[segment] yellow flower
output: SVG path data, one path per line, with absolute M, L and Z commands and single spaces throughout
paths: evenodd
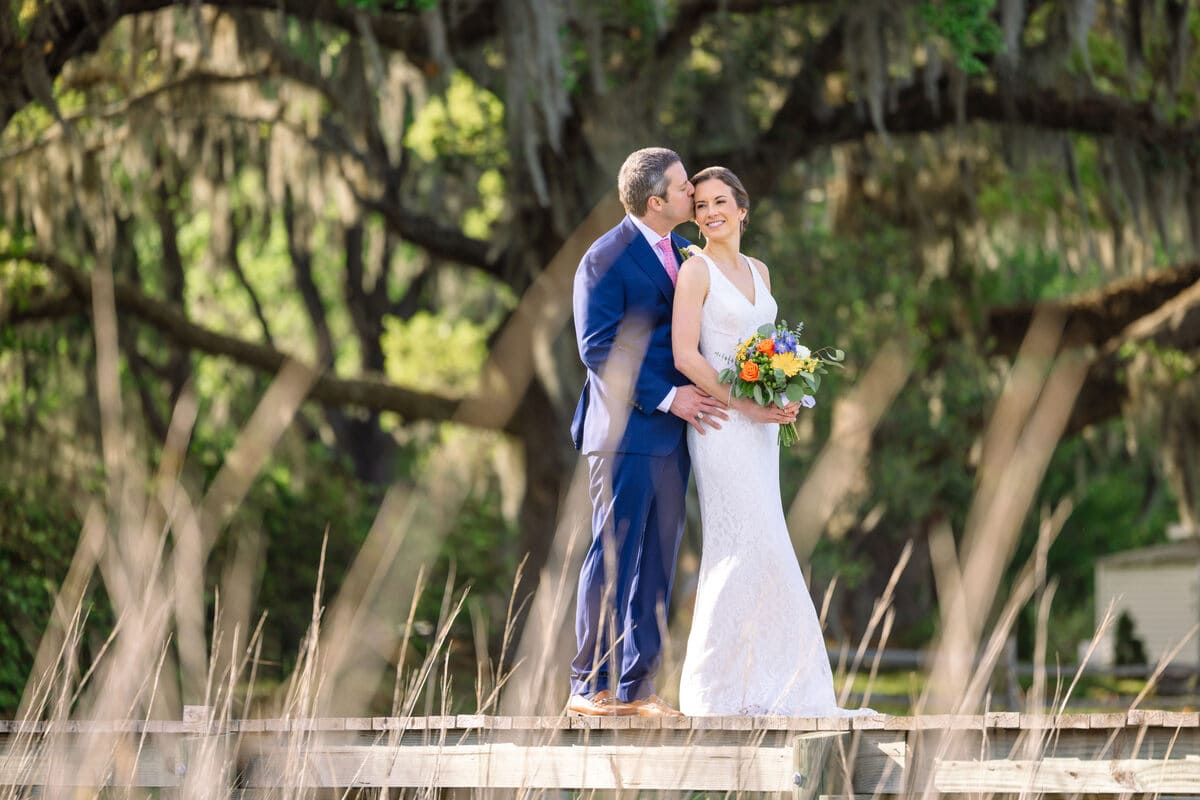
M 802 359 L 802 369 L 810 373 L 814 373 L 819 365 L 818 359 L 809 357 L 809 358 Z
M 749 338 L 735 347 L 735 360 L 739 362 L 743 361 L 746 353 L 753 343 L 754 339 L 754 335 Z
M 787 377 L 791 377 L 797 374 L 803 367 L 802 360 L 797 358 L 794 353 L 789 352 L 785 353 L 778 353 L 771 357 L 770 364 L 772 369 L 777 369 L 782 370 Z

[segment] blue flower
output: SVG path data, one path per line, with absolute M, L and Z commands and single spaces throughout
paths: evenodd
M 815 407 L 816 403 L 815 397 L 811 395 L 806 394 L 801 397 L 800 403 L 803 407 L 811 409 Z

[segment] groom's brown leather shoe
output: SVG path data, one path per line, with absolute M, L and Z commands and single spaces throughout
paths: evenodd
M 672 707 L 655 694 L 651 694 L 646 698 L 628 703 L 634 715 L 648 717 L 681 717 L 685 715 Z
M 567 706 L 568 713 L 587 716 L 622 716 L 634 714 L 630 705 L 618 699 L 615 694 L 607 690 L 602 690 L 589 696 L 577 695 L 572 695 L 569 699 Z

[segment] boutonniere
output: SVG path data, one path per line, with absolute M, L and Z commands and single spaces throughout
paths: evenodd
M 700 249 L 693 244 L 689 243 L 685 246 L 677 246 L 676 248 L 683 261 L 687 261 L 691 257 L 699 254 Z

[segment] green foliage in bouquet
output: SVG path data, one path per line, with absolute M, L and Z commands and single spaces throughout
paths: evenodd
M 776 324 L 766 324 L 734 349 L 733 366 L 721 371 L 718 378 L 723 382 L 732 384 L 731 395 L 751 399 L 762 406 L 775 405 L 781 408 L 792 402 L 798 402 L 807 409 L 816 406 L 815 394 L 820 388 L 822 375 L 832 366 L 841 368 L 845 355 L 841 349 L 825 348 L 813 351 L 797 342 L 804 328 L 802 322 L 791 328 L 785 321 Z M 797 432 L 793 422 L 780 426 L 779 441 L 782 446 L 790 446 L 797 441 Z

